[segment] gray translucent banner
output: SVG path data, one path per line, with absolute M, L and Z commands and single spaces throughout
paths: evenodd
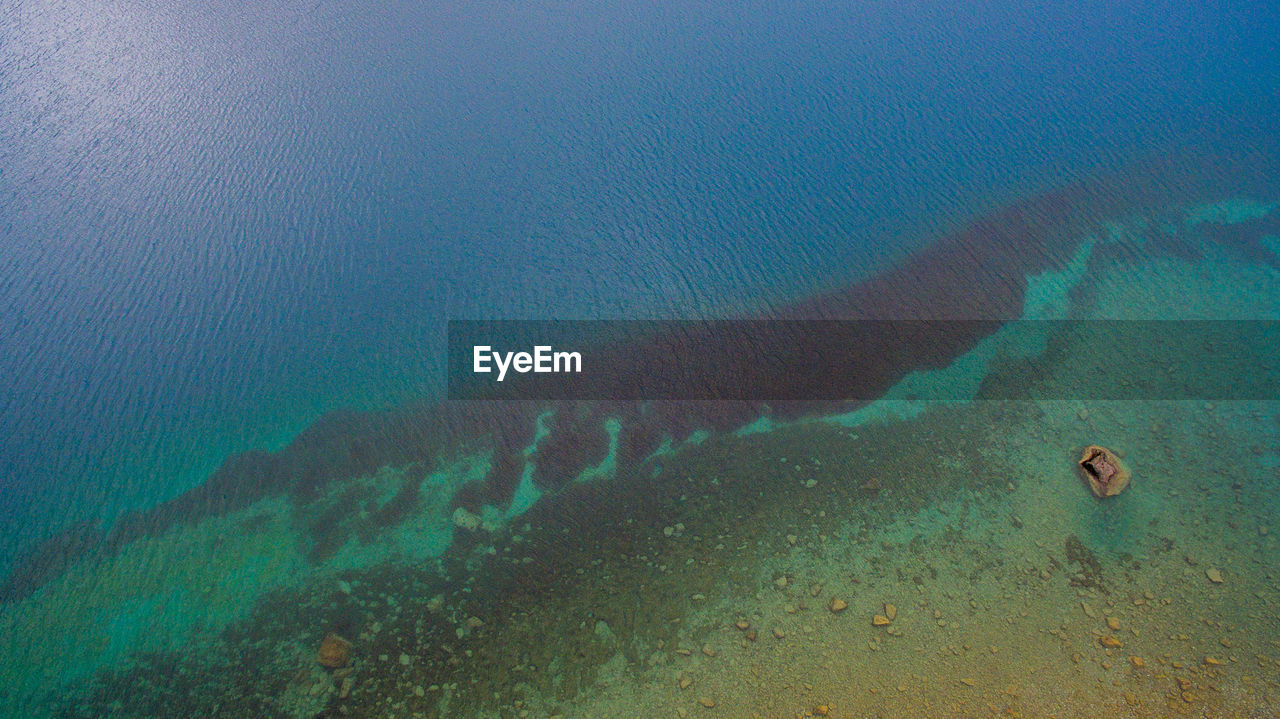
M 1280 400 L 1280 321 L 852 321 L 808 320 L 675 321 L 451 321 L 449 322 L 448 373 L 449 399 L 656 400 L 868 400 L 886 397 L 932 400 L 995 399 L 1222 400 Z

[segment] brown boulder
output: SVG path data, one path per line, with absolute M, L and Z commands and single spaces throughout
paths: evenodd
M 322 641 L 317 656 L 319 663 L 328 669 L 338 669 L 347 665 L 350 660 L 351 643 L 335 633 L 329 632 Z
M 1108 449 L 1097 445 L 1091 445 L 1085 448 L 1079 463 L 1080 470 L 1094 495 L 1101 498 L 1117 495 L 1126 489 L 1131 479 L 1131 473 L 1115 453 Z

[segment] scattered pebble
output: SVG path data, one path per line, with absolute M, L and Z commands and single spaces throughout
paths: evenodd
M 1212 567 L 1206 570 L 1206 577 L 1213 583 L 1218 584 L 1223 583 L 1224 579 L 1219 569 Z
M 834 613 L 840 613 L 849 607 L 846 601 L 837 597 L 838 598 L 833 598 L 829 605 L 830 611 Z

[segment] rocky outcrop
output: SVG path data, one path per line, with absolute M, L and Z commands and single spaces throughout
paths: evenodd
M 1079 463 L 1082 474 L 1094 495 L 1100 498 L 1115 496 L 1126 489 L 1131 479 L 1131 473 L 1117 455 L 1109 449 L 1095 445 L 1090 445 L 1085 448 Z

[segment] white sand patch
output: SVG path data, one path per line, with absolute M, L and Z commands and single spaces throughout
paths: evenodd
M 1144 319 L 1162 320 L 1179 319 L 1280 319 L 1280 270 L 1254 264 L 1246 264 L 1230 258 L 1209 258 L 1199 261 L 1162 257 L 1140 263 L 1103 269 L 1097 285 L 1098 290 L 1088 310 L 1090 317 L 1131 320 Z
M 1233 224 L 1259 219 L 1266 216 L 1280 207 L 1280 203 L 1261 201 L 1251 198 L 1230 198 L 1230 199 L 1198 205 L 1188 209 L 1185 221 L 1188 227 L 1204 223 Z
M 588 482 L 601 479 L 610 479 L 616 476 L 618 440 L 622 425 L 617 418 L 609 418 L 603 421 L 603 427 L 609 438 L 608 448 L 605 456 L 598 464 L 584 469 L 575 477 L 574 482 Z

